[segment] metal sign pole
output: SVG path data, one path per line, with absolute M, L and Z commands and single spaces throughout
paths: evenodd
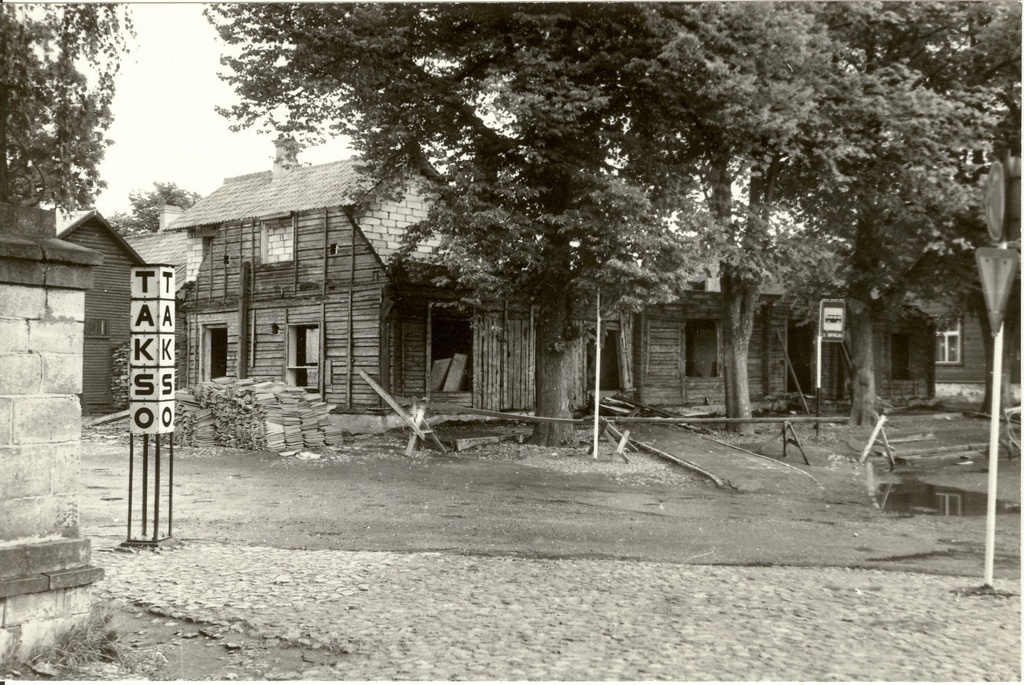
M 990 432 L 989 437 L 988 490 L 986 528 L 986 542 L 984 568 L 984 586 L 992 588 L 993 578 L 997 480 L 998 474 L 998 444 L 1000 421 L 1002 373 L 1003 335 L 1005 326 L 1001 323 L 994 339 L 993 381 L 992 386 Z

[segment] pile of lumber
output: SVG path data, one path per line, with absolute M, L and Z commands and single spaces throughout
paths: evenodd
M 175 444 L 200 447 L 216 445 L 250 450 L 279 452 L 338 445 L 342 444 L 342 433 L 328 417 L 334 406 L 325 403 L 320 395 L 308 393 L 305 389 L 270 380 L 219 378 L 176 393 Z

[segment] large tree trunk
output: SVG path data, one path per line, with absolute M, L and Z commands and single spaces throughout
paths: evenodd
M 573 364 L 572 344 L 576 341 L 569 339 L 568 332 L 571 327 L 569 300 L 566 288 L 552 288 L 547 290 L 539 307 L 536 336 L 536 415 L 556 418 L 573 418 L 570 403 L 570 390 L 576 370 Z M 537 423 L 534 432 L 528 440 L 528 444 L 551 446 L 575 443 L 575 425 L 567 423 Z
M 871 306 L 853 298 L 848 298 L 848 321 L 851 333 L 853 372 L 851 413 L 848 424 L 852 426 L 873 425 L 878 419 L 875 379 L 875 357 L 874 344 L 875 322 Z
M 721 318 L 724 359 L 723 363 L 726 415 L 730 418 L 748 418 L 752 417 L 749 388 L 748 367 L 749 343 L 753 328 L 758 298 L 758 287 L 734 276 L 728 266 L 723 264 L 721 270 L 722 314 Z M 753 434 L 754 424 L 731 424 L 730 429 L 736 433 Z

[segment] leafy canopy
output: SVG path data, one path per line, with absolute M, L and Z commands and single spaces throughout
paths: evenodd
M 173 205 L 187 210 L 201 198 L 200 194 L 182 189 L 172 182 L 155 182 L 151 191 L 134 190 L 128 195 L 132 207 L 129 213 L 116 213 L 110 217 L 109 222 L 116 231 L 122 235 L 127 235 L 159 231 L 159 216 L 164 205 Z
M 46 205 L 70 211 L 89 206 L 104 183 L 99 179 L 98 166 L 110 141 L 103 136 L 112 122 L 110 109 L 122 53 L 126 51 L 125 35 L 132 32 L 128 9 L 122 5 L 80 4 L 27 5 L 5 4 L 0 9 L 0 150 L 0 201 L 31 206 Z
M 668 212 L 640 167 L 657 154 L 656 141 L 645 133 L 645 124 L 660 117 L 654 84 L 643 75 L 664 41 L 656 12 L 627 4 L 453 4 L 419 5 L 382 3 L 363 5 L 214 5 L 207 12 L 235 54 L 224 60 L 242 103 L 225 112 L 241 126 L 262 125 L 311 142 L 326 134 L 350 135 L 371 173 L 382 179 L 396 179 L 411 167 L 426 174 L 436 198 L 429 221 L 409 235 L 412 242 L 429 234 L 442 238 L 434 261 L 459 283 L 483 294 L 534 296 L 553 290 L 569 298 L 600 287 L 624 304 L 637 305 L 646 298 L 669 298 L 682 283 L 687 260 Z

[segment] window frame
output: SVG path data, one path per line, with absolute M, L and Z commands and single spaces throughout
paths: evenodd
M 936 331 L 936 341 L 935 364 L 943 366 L 959 366 L 963 364 L 963 331 L 962 320 L 958 320 L 955 329 L 951 328 L 944 330 Z M 956 360 L 952 361 L 948 359 L 949 340 L 952 336 L 956 336 Z

